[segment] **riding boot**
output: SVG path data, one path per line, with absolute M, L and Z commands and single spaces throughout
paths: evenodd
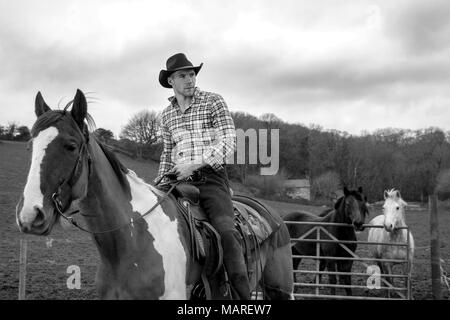
M 245 264 L 241 246 L 239 244 L 236 231 L 229 231 L 222 234 L 223 260 L 232 286 L 239 296 L 239 299 L 244 300 L 249 300 L 251 296 L 249 281 L 248 277 L 246 264 Z

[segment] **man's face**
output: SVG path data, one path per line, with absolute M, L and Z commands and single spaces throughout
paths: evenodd
M 168 79 L 169 84 L 171 84 L 175 92 L 179 94 L 188 97 L 194 96 L 193 95 L 196 82 L 196 75 L 194 69 L 187 69 L 185 70 L 179 70 L 173 73 Z

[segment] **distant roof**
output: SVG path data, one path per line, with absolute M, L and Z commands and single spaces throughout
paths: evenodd
M 293 188 L 310 187 L 310 183 L 309 179 L 290 179 L 284 181 L 284 187 L 291 188 Z

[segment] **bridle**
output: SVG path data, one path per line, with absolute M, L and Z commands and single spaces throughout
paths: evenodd
M 362 200 L 359 200 L 356 196 L 352 195 L 348 195 L 350 196 L 345 196 L 343 200 L 343 203 L 345 215 L 348 219 L 349 215 L 349 208 L 348 208 L 346 199 L 347 197 L 351 197 L 359 204 L 361 202 L 363 203 L 362 208 L 360 208 L 359 212 L 364 224 L 365 219 L 367 212 L 368 211 L 365 203 L 364 196 L 361 197 Z M 355 221 L 356 220 L 350 219 L 352 222 L 353 226 L 356 226 Z
M 104 234 L 116 231 L 130 225 L 132 226 L 135 221 L 131 217 L 129 222 L 117 227 L 111 229 L 99 231 L 91 231 L 79 225 L 75 219 L 71 216 L 79 212 L 83 215 L 79 210 L 75 210 L 68 214 L 64 214 L 72 201 L 70 198 L 73 186 L 78 182 L 82 174 L 83 170 L 82 161 L 83 163 L 83 153 L 86 153 L 88 164 L 88 179 L 91 173 L 91 157 L 88 150 L 87 145 L 89 141 L 89 134 L 87 133 L 83 134 L 76 123 L 78 130 L 82 137 L 82 141 L 83 141 L 78 154 L 77 160 L 69 178 L 63 180 L 57 187 L 57 191 L 53 193 L 51 197 L 55 210 L 58 214 L 61 217 L 80 230 L 90 234 Z M 140 216 L 137 220 L 141 219 L 148 215 L 165 200 L 180 181 L 176 180 L 177 181 L 170 181 L 171 186 L 165 194 L 145 213 Z M 64 207 L 61 197 L 68 202 Z
M 82 160 L 81 156 L 83 151 L 80 147 L 80 153 L 78 159 L 70 177 L 61 183 L 59 187 L 57 192 L 53 193 L 52 198 L 53 203 L 55 211 L 64 219 L 80 230 L 90 234 L 103 234 L 113 232 L 123 228 L 127 226 L 133 226 L 134 222 L 138 221 L 153 212 L 155 208 L 159 206 L 169 195 L 172 191 L 181 181 L 171 181 L 171 185 L 167 192 L 145 213 L 141 215 L 138 219 L 134 220 L 131 217 L 129 222 L 122 225 L 111 229 L 99 231 L 92 231 L 85 228 L 79 225 L 75 219 L 71 216 L 79 212 L 83 215 L 79 210 L 75 210 L 66 216 L 61 200 L 59 199 L 62 188 L 65 184 L 72 186 L 77 182 L 81 175 L 81 172 L 78 167 Z M 88 152 L 88 166 L 90 169 L 90 162 L 91 160 Z M 71 184 L 70 181 L 74 181 L 74 184 Z M 87 147 L 83 147 L 87 151 Z

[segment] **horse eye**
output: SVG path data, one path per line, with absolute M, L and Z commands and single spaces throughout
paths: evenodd
M 72 144 L 67 144 L 63 147 L 67 150 L 70 151 L 74 151 L 76 148 L 77 147 L 76 144 L 70 143 Z
M 399 208 L 397 205 L 396 210 L 399 210 L 400 207 Z

